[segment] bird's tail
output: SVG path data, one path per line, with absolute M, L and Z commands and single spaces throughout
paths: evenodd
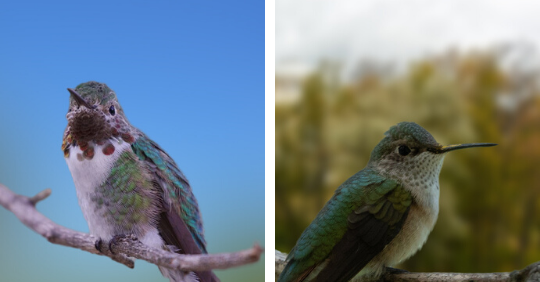
M 163 276 L 169 278 L 170 282 L 221 282 L 214 273 L 210 271 L 198 272 L 186 272 L 178 270 L 174 270 L 159 266 L 159 268 Z

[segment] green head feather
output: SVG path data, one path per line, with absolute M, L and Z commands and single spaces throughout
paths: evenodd
M 397 143 L 408 145 L 410 147 L 441 147 L 430 133 L 419 125 L 413 122 L 402 122 L 391 127 L 385 134 L 385 136 L 374 149 L 371 154 L 370 163 L 378 161 L 386 154 L 394 148 Z
M 106 84 L 93 81 L 88 82 L 79 84 L 75 89 L 80 95 L 82 97 L 87 101 L 91 103 L 98 103 L 104 105 L 109 102 L 117 99 L 115 92 L 106 85 Z M 74 102 L 72 98 L 73 104 Z
M 113 104 L 117 113 L 125 118 L 125 114 L 118 100 L 116 93 L 104 83 L 93 81 L 83 83 L 79 84 L 75 89 L 80 96 L 90 104 L 97 105 L 101 105 L 106 111 Z M 70 97 L 70 106 L 76 106 L 77 104 L 73 97 Z

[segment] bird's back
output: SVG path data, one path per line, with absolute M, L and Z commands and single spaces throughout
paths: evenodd
M 329 262 L 328 259 L 334 248 L 340 244 L 349 231 L 350 222 L 348 220 L 350 214 L 368 202 L 374 201 L 395 188 L 396 182 L 388 180 L 384 178 L 371 168 L 367 168 L 354 175 L 342 184 L 313 221 L 302 234 L 288 256 L 287 260 L 288 262 L 279 278 L 279 282 L 292 281 L 317 281 L 317 277 Z

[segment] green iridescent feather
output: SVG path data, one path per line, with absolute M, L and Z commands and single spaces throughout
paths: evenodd
M 89 102 L 98 102 L 103 105 L 107 104 L 110 101 L 116 99 L 116 95 L 113 90 L 112 90 L 105 84 L 93 81 L 89 81 L 91 82 L 82 83 L 78 85 L 75 89 L 83 98 Z M 74 102 L 72 98 L 71 101 Z
M 402 122 L 398 124 L 391 127 L 385 134 L 385 138 L 383 138 L 373 150 L 371 154 L 370 162 L 378 161 L 384 154 L 384 153 L 393 148 L 393 142 L 398 140 L 405 141 L 411 144 L 417 144 L 423 146 L 430 145 L 435 147 L 440 146 L 429 132 L 417 124 L 413 122 Z
M 135 154 L 143 161 L 150 161 L 155 165 L 156 173 L 164 180 L 162 184 L 170 205 L 180 214 L 182 219 L 188 227 L 193 238 L 202 252 L 206 254 L 206 243 L 204 237 L 202 221 L 197 202 L 193 194 L 186 178 L 178 168 L 173 159 L 166 153 L 154 142 L 144 135 L 141 135 L 131 146 Z
M 382 177 L 374 170 L 368 167 L 354 175 L 342 184 L 313 221 L 302 234 L 297 243 L 286 259 L 290 261 L 280 276 L 279 281 L 291 281 L 312 267 L 326 259 L 336 244 L 342 239 L 348 228 L 348 216 L 356 210 L 369 206 L 369 212 L 391 225 L 396 223 L 411 204 L 411 195 L 399 185 L 396 181 Z M 387 214 L 388 206 L 384 203 L 390 203 L 397 212 L 396 214 Z
M 141 173 L 142 169 L 136 157 L 132 152 L 126 151 L 121 154 L 112 167 L 108 178 L 100 187 L 93 199 L 99 209 L 105 206 L 103 217 L 112 219 L 115 223 L 127 229 L 131 229 L 135 224 L 147 223 L 154 217 L 157 212 L 157 208 L 152 205 L 153 198 L 157 198 L 155 189 L 151 181 L 148 181 Z

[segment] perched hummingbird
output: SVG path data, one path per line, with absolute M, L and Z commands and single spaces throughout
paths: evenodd
M 197 202 L 188 181 L 174 161 L 164 150 L 141 131 L 130 124 L 114 92 L 105 84 L 91 81 L 79 85 L 74 89 L 68 89 L 70 96 L 69 110 L 66 116 L 68 123 L 63 136 L 62 150 L 75 184 L 80 207 L 89 226 L 90 233 L 105 241 L 109 241 L 116 236 L 133 234 L 145 245 L 185 254 L 197 254 L 206 253 L 206 243 L 204 238 L 202 221 Z M 159 267 L 163 275 L 173 281 L 219 281 L 211 271 L 201 271 L 188 273 Z
M 344 182 L 338 189 L 313 221 L 302 234 L 287 258 L 287 264 L 277 282 L 294 281 L 348 281 L 356 276 L 364 280 L 377 280 L 388 267 L 395 265 L 410 257 L 423 246 L 437 219 L 439 207 L 439 175 L 446 152 L 465 148 L 493 146 L 497 144 L 487 143 L 465 144 L 445 146 L 438 144 L 430 133 L 416 123 L 402 122 L 390 128 L 372 152 L 367 166 Z

